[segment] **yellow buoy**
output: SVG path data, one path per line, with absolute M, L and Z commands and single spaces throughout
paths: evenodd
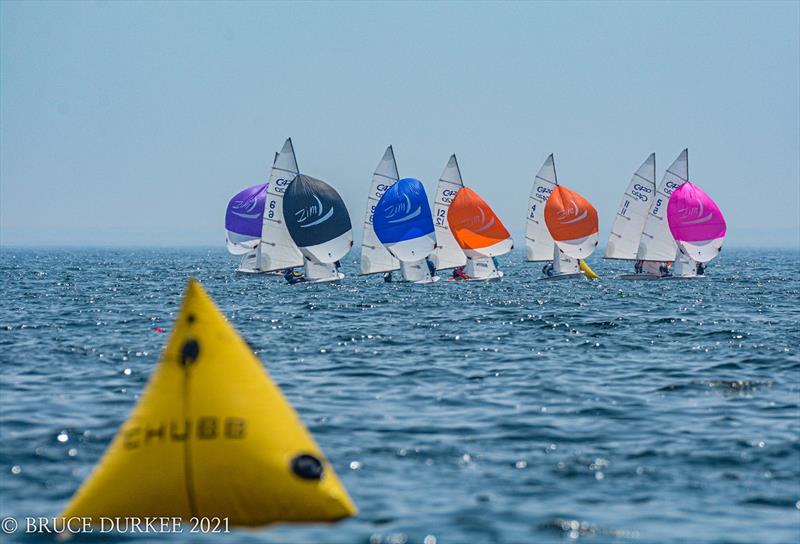
M 582 258 L 579 262 L 580 269 L 583 273 L 588 279 L 598 279 L 599 277 L 585 262 Z
M 70 502 L 62 516 L 101 517 L 228 517 L 230 525 L 256 526 L 278 522 L 333 521 L 355 515 L 356 509 L 336 475 L 300 419 L 245 342 L 228 323 L 196 279 L 188 282 L 184 301 L 163 354 L 145 390 L 128 420 L 123 424 L 98 465 Z

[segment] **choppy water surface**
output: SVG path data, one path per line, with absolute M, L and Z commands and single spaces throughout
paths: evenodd
M 589 261 L 604 278 L 597 282 L 536 282 L 540 266 L 523 264 L 519 252 L 502 259 L 507 278 L 496 284 L 385 285 L 379 277 L 357 277 L 355 261 L 343 265 L 348 277 L 341 286 L 287 286 L 281 279 L 235 275 L 233 259 L 221 250 L 5 250 L 0 267 L 0 466 L 1 516 L 56 515 L 92 468 L 141 393 L 167 336 L 152 329 L 171 326 L 187 276 L 197 275 L 239 331 L 255 349 L 320 443 L 362 513 L 338 525 L 235 531 L 225 542 L 455 543 L 552 542 L 575 539 L 597 542 L 796 542 L 800 531 L 800 358 L 798 351 L 800 288 L 798 253 L 729 251 L 710 268 L 707 280 L 687 282 L 627 282 L 610 279 L 628 264 Z M 161 536 L 159 540 L 194 541 L 189 535 Z

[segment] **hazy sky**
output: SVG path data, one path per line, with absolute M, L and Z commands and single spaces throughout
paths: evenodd
M 422 179 L 430 196 L 451 152 L 458 156 L 465 182 L 490 202 L 522 247 L 528 193 L 535 174 L 548 153 L 554 152 L 560 181 L 592 201 L 600 213 L 603 244 L 629 176 L 652 150 L 657 153 L 658 177 L 685 146 L 690 150 L 690 177 L 717 201 L 728 220 L 730 245 L 777 244 L 797 247 L 800 224 L 800 8 L 799 2 L 599 3 L 230 3 L 12 2 L 0 2 L 0 243 L 7 245 L 46 244 L 224 244 L 223 218 L 226 201 L 241 188 L 266 180 L 274 152 L 291 135 L 302 171 L 330 182 L 343 196 L 359 233 L 371 175 L 386 146 L 393 143 L 401 176 Z

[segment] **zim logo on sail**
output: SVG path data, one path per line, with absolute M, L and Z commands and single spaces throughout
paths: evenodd
M 295 218 L 300 228 L 306 228 L 318 225 L 331 218 L 334 214 L 334 210 L 332 206 L 325 213 L 323 204 L 316 194 L 312 194 L 314 202 L 307 206 L 295 211 Z

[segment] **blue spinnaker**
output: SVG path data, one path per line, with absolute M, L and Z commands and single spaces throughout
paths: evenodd
M 373 225 L 377 238 L 401 261 L 415 261 L 426 257 L 435 247 L 434 226 L 430 207 L 424 187 L 419 180 L 412 178 L 404 178 L 395 183 L 383 195 L 376 205 L 373 217 Z

